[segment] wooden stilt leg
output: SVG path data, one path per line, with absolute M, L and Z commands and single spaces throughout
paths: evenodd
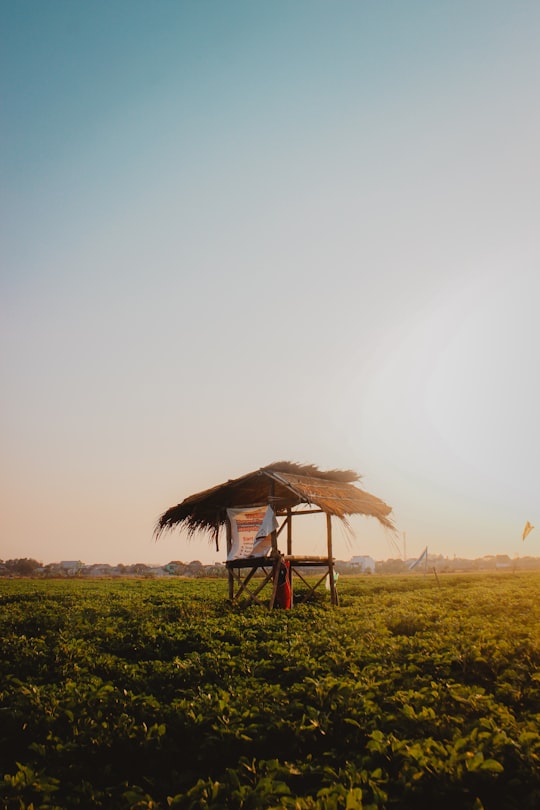
M 328 512 L 326 515 L 327 523 L 327 538 L 328 560 L 328 570 L 331 601 L 333 605 L 337 605 L 338 603 L 336 587 L 334 579 L 333 553 L 332 546 L 332 531 L 331 516 Z
M 269 605 L 269 609 L 273 609 L 275 603 L 279 581 L 280 570 L 281 566 L 281 557 L 276 557 L 273 562 L 273 586 L 272 593 Z

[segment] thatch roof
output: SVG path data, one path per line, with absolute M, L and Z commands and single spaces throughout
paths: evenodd
M 191 535 L 200 532 L 210 532 L 217 539 L 219 528 L 225 524 L 227 518 L 226 509 L 271 504 L 277 514 L 304 504 L 317 507 L 326 513 L 345 520 L 348 515 L 359 514 L 374 517 L 386 528 L 395 529 L 391 517 L 391 507 L 380 499 L 354 485 L 361 477 L 352 470 L 321 471 L 315 465 L 302 465 L 284 461 L 278 462 L 188 497 L 162 514 L 156 525 L 155 534 L 158 538 L 163 531 L 181 527 Z

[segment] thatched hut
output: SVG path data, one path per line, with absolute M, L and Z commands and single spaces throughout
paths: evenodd
M 220 532 L 225 527 L 227 546 L 227 566 L 229 574 L 229 595 L 232 601 L 237 601 L 241 595 L 248 596 L 248 602 L 255 602 L 267 583 L 272 586 L 269 606 L 275 606 L 281 574 L 285 565 L 292 592 L 293 573 L 307 583 L 301 572 L 307 568 L 324 570 L 315 584 L 308 584 L 308 595 L 325 580 L 329 582 L 332 603 L 338 604 L 334 580 L 332 542 L 332 517 L 347 523 L 348 516 L 358 514 L 374 517 L 386 528 L 394 530 L 390 507 L 385 502 L 355 485 L 361 476 L 351 470 L 320 471 L 316 466 L 281 461 L 267 466 L 188 497 L 162 514 L 157 523 L 155 533 L 158 538 L 164 531 L 179 528 L 187 530 L 188 536 L 206 532 L 214 541 L 218 552 Z M 327 554 L 323 557 L 293 555 L 292 517 L 316 513 L 325 514 L 327 530 Z M 239 511 L 245 515 L 256 509 L 264 511 L 251 519 L 245 519 L 243 526 L 255 543 L 238 553 L 238 542 L 235 546 L 235 520 Z M 263 574 L 262 581 L 257 581 L 255 593 L 246 588 L 257 572 Z M 286 553 L 278 549 L 278 538 L 286 529 Z M 256 531 L 258 525 L 266 525 L 269 530 L 267 536 Z M 272 524 L 261 523 L 262 513 L 267 518 L 270 511 Z

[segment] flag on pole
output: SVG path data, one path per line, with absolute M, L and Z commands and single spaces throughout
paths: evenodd
M 522 541 L 524 541 L 527 536 L 535 527 L 528 521 L 527 521 L 523 530 L 522 537 Z
M 421 554 L 418 559 L 409 564 L 408 569 L 408 570 L 412 570 L 423 561 L 427 561 L 428 552 L 428 548 L 427 545 Z

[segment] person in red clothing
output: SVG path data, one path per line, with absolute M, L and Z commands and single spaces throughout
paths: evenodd
M 278 584 L 275 601 L 275 607 L 286 609 L 291 609 L 291 596 L 290 573 L 290 565 L 289 561 L 282 561 L 278 578 Z

